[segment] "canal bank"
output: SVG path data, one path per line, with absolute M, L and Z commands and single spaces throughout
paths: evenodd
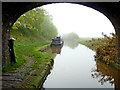
M 32 71 L 30 75 L 29 75 L 16 87 L 14 88 L 28 88 L 39 89 L 37 88 L 41 89 L 42 88 L 43 90 L 43 85 L 46 79 L 50 73 L 52 68 L 53 68 L 54 60 L 53 58 L 49 58 L 49 61 L 47 62 L 45 62 L 41 65 L 40 65 L 39 69 L 34 69 L 36 70 Z M 50 56 L 55 58 L 56 56 L 56 54 L 60 54 L 61 52 L 62 47 L 60 46 L 51 47 L 47 45 L 45 46 L 47 47 L 42 48 L 38 48 L 37 51 L 39 51 L 49 53 Z
M 84 45 L 92 50 L 93 50 L 97 53 L 96 54 L 95 56 L 96 60 L 102 61 L 100 62 L 107 64 L 105 65 L 110 65 L 112 67 L 120 71 L 120 63 L 119 65 L 116 61 L 116 53 L 117 53 L 115 48 L 115 44 L 116 45 L 114 40 L 112 40 L 112 37 L 110 40 L 105 38 L 104 39 L 96 38 L 82 38 L 84 39 L 79 39 L 78 42 L 83 45 Z
M 28 42 L 24 44 L 22 43 L 18 45 L 19 44 L 16 44 L 15 49 L 17 56 L 16 58 L 18 58 L 18 61 L 19 60 L 23 59 L 24 58 L 25 61 L 24 63 L 21 61 L 22 65 L 18 67 L 14 67 L 19 63 L 13 64 L 15 66 L 10 66 L 3 69 L 2 78 L 2 87 L 5 88 L 39 88 L 39 85 L 43 83 L 45 78 L 49 72 L 54 62 L 54 58 L 56 55 L 57 54 L 52 54 L 52 50 L 50 49 L 49 48 L 50 45 L 49 42 L 44 42 L 44 41 L 42 42 L 30 43 Z M 21 59 L 20 57 L 19 59 L 18 56 L 21 55 L 21 57 Z
M 14 88 L 41 88 L 45 80 L 49 73 L 52 66 L 54 62 L 51 58 L 51 61 L 46 63 L 42 64 L 43 65 L 39 67 L 43 69 L 37 69 L 33 71 L 31 71 L 33 72 L 24 79 L 21 83 L 19 83 L 21 84 Z

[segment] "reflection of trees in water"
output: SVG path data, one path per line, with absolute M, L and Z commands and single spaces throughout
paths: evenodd
M 107 82 L 108 82 L 112 85 L 111 86 L 115 84 L 115 88 L 120 88 L 120 75 L 119 77 L 120 73 L 118 70 L 117 70 L 108 65 L 105 64 L 97 60 L 96 63 L 97 69 L 92 70 L 92 77 L 94 78 L 98 78 L 99 80 L 97 81 L 101 83 L 101 85 L 102 85 Z
M 64 45 L 69 47 L 73 49 L 77 47 L 79 45 L 77 41 L 73 40 L 69 41 L 71 40 L 66 40 L 64 43 Z
M 110 82 L 112 86 L 114 84 L 114 80 L 112 76 L 108 76 L 104 75 L 100 72 L 98 72 L 94 70 L 91 72 L 93 72 L 92 75 L 93 78 L 98 78 L 99 79 L 98 82 L 101 83 L 102 86 L 105 82 L 109 81 L 109 84 Z

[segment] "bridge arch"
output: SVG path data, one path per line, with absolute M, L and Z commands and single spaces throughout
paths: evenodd
M 43 5 L 50 4 L 54 3 L 52 2 L 23 2 L 25 3 L 21 2 L 3 2 L 2 5 L 2 65 L 4 66 L 10 63 L 9 51 L 8 44 L 8 40 L 10 37 L 10 31 L 12 26 L 17 19 L 24 13 L 34 8 L 39 7 Z M 119 18 L 120 12 L 118 11 L 120 7 L 120 4 L 116 2 L 113 3 L 109 2 L 71 2 L 73 3 L 83 5 L 94 9 L 102 13 L 110 20 L 113 25 L 114 26 L 117 37 L 117 50 L 118 52 L 117 57 L 117 61 L 120 65 L 120 16 Z M 60 3 L 62 3 L 61 1 Z

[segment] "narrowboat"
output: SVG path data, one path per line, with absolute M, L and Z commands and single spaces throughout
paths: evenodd
M 52 39 L 52 42 L 50 46 L 52 47 L 53 46 L 63 46 L 64 41 L 59 37 L 55 37 L 57 38 Z

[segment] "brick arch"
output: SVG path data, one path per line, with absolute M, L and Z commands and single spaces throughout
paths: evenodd
M 2 5 L 2 62 L 3 66 L 4 66 L 10 63 L 10 60 L 8 46 L 8 40 L 10 37 L 10 31 L 12 26 L 17 19 L 24 13 L 36 7 L 37 7 L 44 5 L 53 3 L 51 2 L 23 2 L 25 3 L 21 2 L 3 2 Z M 104 14 L 112 23 L 115 29 L 115 31 L 117 35 L 117 46 L 118 46 L 117 48 L 118 52 L 117 57 L 117 61 L 120 65 L 120 19 L 119 15 L 120 15 L 119 9 L 120 7 L 120 3 L 114 2 L 115 3 L 111 2 L 113 3 L 107 2 L 71 2 L 73 3 L 83 5 L 94 9 Z

